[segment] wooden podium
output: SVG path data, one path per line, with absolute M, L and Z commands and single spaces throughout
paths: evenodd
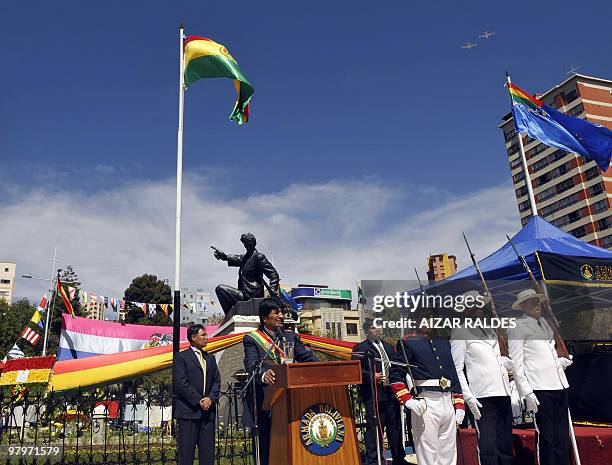
M 272 411 L 272 423 L 270 441 L 269 465 L 360 465 L 354 420 L 347 388 L 348 384 L 362 384 L 360 361 L 339 361 L 337 362 L 317 362 L 284 364 L 273 367 L 277 377 L 275 384 L 267 388 L 263 408 Z

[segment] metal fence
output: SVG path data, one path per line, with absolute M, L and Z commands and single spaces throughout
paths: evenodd
M 93 464 L 150 465 L 173 464 L 177 462 L 176 433 L 171 416 L 172 393 L 171 386 L 162 384 L 150 389 L 135 388 L 132 382 L 93 388 L 86 388 L 57 393 L 34 389 L 14 388 L 0 392 L 0 465 L 27 464 Z M 242 400 L 239 395 L 242 383 L 229 384 L 222 390 L 217 410 L 216 463 L 220 465 L 253 465 L 251 431 L 242 425 Z M 359 441 L 363 442 L 365 423 L 365 411 L 356 390 L 351 387 L 350 391 Z

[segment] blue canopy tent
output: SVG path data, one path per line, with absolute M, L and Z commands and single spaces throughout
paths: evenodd
M 612 251 L 598 247 L 583 241 L 560 229 L 538 216 L 533 216 L 523 228 L 514 235 L 512 241 L 519 252 L 525 258 L 536 278 L 541 279 L 542 275 L 536 252 L 547 252 L 561 255 L 602 259 L 612 259 Z M 486 280 L 521 280 L 528 279 L 528 275 L 521 264 L 511 245 L 507 241 L 502 247 L 479 262 L 479 266 Z M 473 265 L 439 282 L 438 285 L 460 279 L 473 280 L 480 280 Z
M 612 336 L 612 251 L 589 244 L 557 228 L 540 217 L 535 215 L 511 240 L 521 255 L 525 258 L 536 278 L 544 282 L 554 311 L 561 323 L 561 330 L 574 355 L 574 365 L 567 370 L 570 386 L 570 407 L 575 420 L 601 421 L 612 423 L 612 399 L 609 395 L 612 385 L 612 352 L 609 347 Z M 506 242 L 502 247 L 479 262 L 479 266 L 488 284 L 500 315 L 509 316 L 517 292 L 530 286 L 529 278 L 511 245 Z M 427 288 L 424 292 L 440 294 L 455 294 L 480 287 L 480 279 L 473 265 Z
M 512 239 L 512 243 L 526 260 L 536 279 L 555 283 L 572 284 L 573 300 L 583 301 L 584 293 L 575 292 L 578 281 L 586 281 L 580 273 L 581 266 L 586 263 L 612 266 L 612 251 L 589 244 L 554 226 L 540 217 L 535 215 Z M 498 250 L 478 262 L 481 270 L 494 298 L 500 314 L 512 311 L 511 305 L 516 295 L 520 290 L 530 287 L 528 274 L 523 267 L 510 243 L 506 242 Z M 437 283 L 427 286 L 426 293 L 455 295 L 473 289 L 481 288 L 480 278 L 474 266 L 470 266 Z M 609 285 L 600 283 L 608 297 L 612 297 Z M 592 298 L 601 300 L 601 296 L 591 290 Z M 594 282 L 589 282 L 588 286 L 599 286 Z M 607 304 L 611 299 L 605 299 L 600 302 Z M 566 312 L 571 307 L 564 306 Z

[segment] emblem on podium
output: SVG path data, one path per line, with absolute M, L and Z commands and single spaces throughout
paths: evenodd
M 341 415 L 336 409 L 326 404 L 317 404 L 308 408 L 305 413 L 301 416 L 300 423 L 300 434 L 303 444 L 309 452 L 320 456 L 329 455 L 337 451 L 343 443 L 345 434 L 345 426 Z

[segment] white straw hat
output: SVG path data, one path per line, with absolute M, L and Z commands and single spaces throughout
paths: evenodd
M 547 298 L 542 294 L 537 293 L 534 289 L 527 289 L 518 293 L 516 301 L 512 304 L 512 309 L 516 310 L 520 310 L 522 303 L 530 299 L 536 298 L 541 301 Z

